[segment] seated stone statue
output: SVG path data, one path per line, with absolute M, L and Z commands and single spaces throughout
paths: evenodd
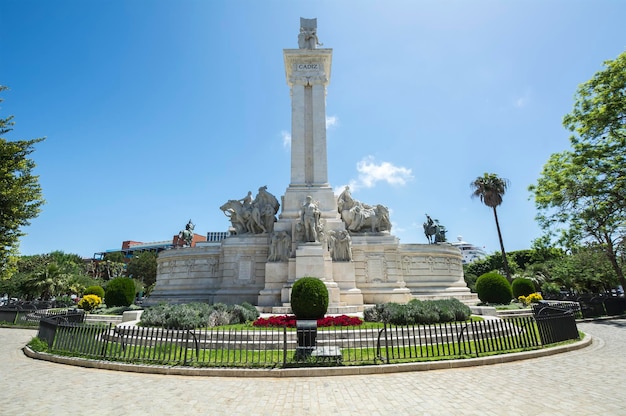
M 352 232 L 377 232 L 390 231 L 391 227 L 391 223 L 389 217 L 389 210 L 384 206 L 379 204 L 374 206 L 369 205 L 352 198 L 349 187 L 347 185 L 343 192 L 339 195 L 337 200 L 338 210 L 346 226 L 346 229 Z

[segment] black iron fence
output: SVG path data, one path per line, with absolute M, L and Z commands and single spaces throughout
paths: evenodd
M 549 344 L 577 338 L 578 334 L 575 318 L 578 313 L 580 313 L 580 309 L 570 308 L 566 305 L 560 304 L 540 303 L 533 306 L 533 311 L 539 334 L 543 344 Z
M 578 309 L 575 313 L 577 318 L 591 318 L 603 316 L 611 316 L 622 315 L 626 313 L 626 298 L 622 295 L 616 292 L 603 293 L 567 294 L 560 296 L 558 300 L 546 300 L 551 304 L 574 304 L 578 305 Z
M 212 329 L 190 330 L 115 326 L 111 324 L 92 324 L 68 322 L 61 319 L 42 319 L 42 325 L 51 326 L 44 331 L 52 353 L 83 356 L 88 358 L 128 362 L 209 367 L 279 367 L 340 364 L 351 365 L 475 357 L 483 355 L 539 348 L 554 341 L 541 335 L 541 324 L 559 318 L 557 325 L 562 325 L 566 318 L 575 326 L 575 321 L 571 313 L 568 317 L 547 315 L 538 320 L 530 316 L 498 320 L 430 325 L 398 326 L 385 324 L 381 327 L 338 327 L 330 329 L 299 329 L 299 331 L 316 331 L 315 334 L 303 334 L 287 328 Z M 315 340 L 315 346 L 306 355 L 298 354 L 298 337 Z M 578 331 L 569 334 L 570 339 L 578 339 Z
M 0 322 L 5 322 L 14 325 L 38 327 L 40 320 L 41 320 L 47 317 L 72 315 L 82 315 L 84 321 L 84 311 L 77 309 L 38 309 L 32 304 L 27 304 L 23 305 L 17 304 L 5 305 L 7 306 L 0 307 Z

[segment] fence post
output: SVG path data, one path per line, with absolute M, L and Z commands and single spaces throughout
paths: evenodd
M 287 362 L 287 330 L 286 326 L 283 326 L 283 367 L 285 367 Z
M 108 342 L 111 330 L 112 323 L 109 323 L 108 330 L 107 328 L 103 334 L 103 335 L 106 334 L 104 337 L 104 341 L 102 350 L 101 355 L 103 359 L 106 358 L 106 354 L 108 347 Z

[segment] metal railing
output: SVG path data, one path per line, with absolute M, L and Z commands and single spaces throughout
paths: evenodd
M 534 317 L 537 323 L 538 331 L 541 339 L 544 344 L 548 344 L 560 342 L 579 337 L 575 319 L 576 314 L 579 310 L 566 308 L 561 305 L 552 305 L 545 303 L 541 303 L 533 306 Z
M 284 328 L 252 328 L 241 330 L 217 328 L 212 329 L 192 330 L 116 326 L 109 324 L 73 323 L 55 319 L 41 320 L 55 326 L 54 333 L 47 335 L 51 353 L 82 356 L 88 358 L 126 362 L 209 367 L 280 367 L 326 365 L 355 365 L 475 357 L 490 354 L 540 348 L 552 340 L 541 336 L 541 325 L 559 319 L 553 326 L 563 325 L 563 319 L 570 319 L 575 328 L 575 319 L 570 313 L 567 318 L 547 315 L 541 318 L 541 324 L 531 316 L 510 318 L 505 320 L 492 320 L 426 325 L 400 326 L 385 324 L 381 327 L 337 327 L 330 329 L 317 329 L 315 350 L 304 358 L 296 353 L 298 346 L 297 331 Z M 577 339 L 579 334 L 569 331 L 570 339 Z
M 7 306 L 0 307 L 0 322 L 6 322 L 13 325 L 30 326 L 38 327 L 40 320 L 48 317 L 80 314 L 84 315 L 84 311 L 72 309 L 35 309 L 32 307 L 27 307 L 17 304 L 5 305 Z

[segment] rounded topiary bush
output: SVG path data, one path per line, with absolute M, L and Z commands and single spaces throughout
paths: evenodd
M 329 298 L 328 290 L 325 285 L 320 279 L 313 277 L 304 277 L 297 280 L 292 286 L 291 301 L 291 308 L 297 319 L 320 319 L 325 315 L 328 308 Z
M 107 284 L 105 292 L 105 302 L 108 307 L 119 306 L 129 306 L 134 303 L 135 295 L 135 284 L 133 279 L 122 277 L 120 278 L 116 278 L 112 280 Z
M 513 280 L 511 285 L 513 297 L 516 299 L 522 296 L 527 296 L 531 294 L 536 292 L 535 286 L 532 280 L 525 278 L 517 278 Z
M 480 276 L 476 282 L 476 290 L 479 298 L 483 303 L 502 304 L 509 304 L 512 298 L 512 291 L 511 286 L 506 278 L 500 274 L 495 272 L 490 272 Z
M 83 293 L 84 296 L 89 295 L 95 295 L 102 299 L 104 299 L 105 295 L 105 291 L 104 290 L 101 286 L 95 285 L 94 286 L 90 286 L 85 289 Z

